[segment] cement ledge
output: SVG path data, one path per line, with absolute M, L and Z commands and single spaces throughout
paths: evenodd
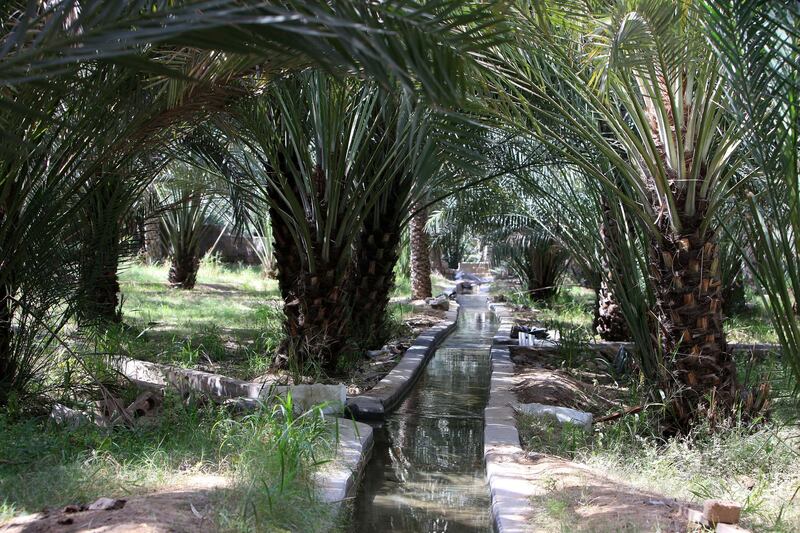
M 171 387 L 179 391 L 195 391 L 209 396 L 216 401 L 237 399 L 243 408 L 257 407 L 259 401 L 268 401 L 291 392 L 294 403 L 301 412 L 323 403 L 329 404 L 322 410 L 327 414 L 341 414 L 346 398 L 346 389 L 344 385 L 306 384 L 287 386 L 278 386 L 240 380 L 222 375 L 119 356 L 109 358 L 110 365 L 140 387 L 147 389 L 160 389 Z
M 346 399 L 346 411 L 358 420 L 380 420 L 397 407 L 416 382 L 425 366 L 439 345 L 453 330 L 457 323 L 460 310 L 460 305 L 450 302 L 457 307 L 446 312 L 446 321 L 422 332 L 407 350 L 396 366 L 374 387 L 365 393 Z
M 507 336 L 492 344 L 491 353 L 491 377 L 489 398 L 484 413 L 485 424 L 484 433 L 484 456 L 487 482 L 489 486 L 492 517 L 495 529 L 499 533 L 515 533 L 530 530 L 529 524 L 534 515 L 531 499 L 535 492 L 535 488 L 519 471 L 521 466 L 516 460 L 526 454 L 521 446 L 514 410 L 512 406 L 517 402 L 513 389 L 514 365 L 511 359 L 509 345 L 514 341 Z M 495 311 L 501 318 L 501 328 L 503 324 L 503 315 Z M 495 339 L 502 335 L 499 331 Z
M 334 421 L 338 426 L 338 440 L 335 459 L 313 474 L 313 481 L 317 488 L 320 500 L 332 505 L 337 513 L 341 512 L 343 503 L 354 495 L 362 476 L 366 465 L 371 455 L 374 442 L 373 428 L 367 424 L 344 418 L 338 418 Z

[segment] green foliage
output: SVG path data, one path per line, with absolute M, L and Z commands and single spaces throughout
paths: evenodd
M 798 152 L 800 135 L 798 100 L 800 96 L 800 66 L 797 59 L 800 52 L 800 32 L 797 24 L 800 8 L 797 3 L 777 0 L 761 2 L 745 1 L 709 0 L 704 3 L 707 36 L 714 46 L 727 80 L 727 93 L 749 160 L 751 178 L 746 185 L 748 197 L 739 210 L 746 243 L 739 243 L 740 249 L 751 248 L 753 253 L 743 253 L 753 274 L 766 292 L 773 323 L 787 364 L 792 370 L 800 392 L 800 322 L 797 315 L 797 296 L 800 292 L 800 267 L 797 260 L 800 229 L 800 200 Z
M 317 500 L 309 485 L 308 473 L 314 468 L 328 462 L 338 438 L 338 426 L 332 427 L 321 412 L 322 406 L 297 416 L 293 412 L 293 399 L 290 394 L 284 399 L 280 399 L 271 411 L 266 409 L 237 421 L 228 419 L 220 422 L 215 429 L 226 435 L 226 446 L 241 451 L 236 459 L 233 492 L 227 500 L 228 507 L 219 519 L 223 527 L 236 531 L 271 531 L 275 529 L 293 531 L 320 531 L 330 526 L 335 518 L 328 507 Z M 295 512 L 300 505 L 305 512 Z
M 232 485 L 222 488 L 214 508 L 219 527 L 242 530 L 272 531 L 281 528 L 311 531 L 325 523 L 327 507 L 317 502 L 309 480 L 309 472 L 330 456 L 334 435 L 318 410 L 297 417 L 291 414 L 291 398 L 271 409 L 266 408 L 238 420 L 222 409 L 186 406 L 176 396 L 167 396 L 163 412 L 152 424 L 132 429 L 121 427 L 108 431 L 89 424 L 76 431 L 33 418 L 18 420 L 0 414 L 0 506 L 2 517 L 70 504 L 90 502 L 98 497 L 124 497 L 191 481 L 192 476 L 221 476 L 234 479 Z M 310 514 L 293 512 L 298 506 L 316 511 Z

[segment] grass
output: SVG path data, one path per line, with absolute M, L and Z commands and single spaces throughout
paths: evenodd
M 550 328 L 558 331 L 584 329 L 587 335 L 592 335 L 592 326 L 595 301 L 595 294 L 593 290 L 575 285 L 567 285 L 561 288 L 555 297 L 548 301 L 533 301 L 514 285 L 499 285 L 491 293 L 495 295 L 503 294 L 509 302 L 531 308 L 536 321 Z M 749 289 L 747 292 L 748 310 L 738 314 L 725 318 L 724 326 L 728 342 L 747 344 L 778 344 L 778 338 L 775 330 L 770 321 L 770 316 L 761 297 Z
M 618 422 L 596 426 L 593 434 L 587 434 L 578 428 L 563 426 L 531 416 L 520 415 L 517 420 L 521 438 L 527 449 L 560 456 L 586 464 L 618 481 L 628 483 L 638 488 L 681 500 L 699 503 L 708 498 L 730 499 L 743 504 L 743 525 L 757 531 L 787 532 L 800 530 L 800 429 L 796 417 L 798 403 L 780 389 L 775 395 L 777 399 L 769 418 L 748 423 L 735 420 L 713 430 L 701 423 L 687 436 L 664 439 L 658 436 L 653 418 L 646 412 L 624 417 Z M 635 386 L 631 388 L 631 395 L 637 395 Z
M 283 337 L 281 304 L 276 280 L 264 278 L 257 267 L 222 265 L 213 261 L 203 261 L 198 274 L 198 283 L 192 291 L 172 289 L 166 284 L 168 265 L 130 264 L 123 269 L 120 278 L 124 304 L 124 321 L 133 328 L 108 332 L 101 351 L 126 354 L 134 358 L 191 367 L 196 367 L 247 380 L 252 379 L 268 371 L 273 356 Z M 397 302 L 389 306 L 389 336 L 400 334 L 403 329 L 402 319 L 413 311 L 411 306 Z M 401 298 L 410 297 L 410 282 L 407 277 L 399 277 L 393 296 Z M 437 275 L 433 275 L 434 293 L 444 292 L 453 282 Z M 351 359 L 358 360 L 361 353 L 354 353 Z
M 319 414 L 311 413 L 297 418 L 292 417 L 283 405 L 274 410 L 265 409 L 237 420 L 220 408 L 200 408 L 185 405 L 175 397 L 168 397 L 161 417 L 152 425 L 132 429 L 119 427 L 109 431 L 88 424 L 75 431 L 38 419 L 14 420 L 0 414 L 0 520 L 50 507 L 87 503 L 99 497 L 126 497 L 169 488 L 194 475 L 220 475 L 230 480 L 228 486 L 217 494 L 215 521 L 220 530 L 230 531 L 318 531 L 332 524 L 334 519 L 327 506 L 316 500 L 308 477 L 315 464 L 331 456 L 330 429 Z
M 443 293 L 448 293 L 454 287 L 455 282 L 437 273 L 432 273 L 431 278 L 433 297 Z M 411 284 L 409 276 L 396 275 L 395 286 L 392 296 L 394 298 L 411 298 Z
M 123 301 L 124 321 L 134 329 L 133 335 L 127 331 L 112 332 L 107 339 L 107 350 L 125 353 L 137 358 L 188 366 L 205 363 L 220 372 L 244 379 L 250 379 L 266 371 L 282 336 L 282 316 L 277 281 L 265 278 L 257 267 L 221 265 L 213 261 L 204 261 L 198 274 L 198 285 L 191 291 L 173 289 L 166 284 L 168 269 L 167 265 L 150 265 L 130 264 L 123 269 L 120 278 Z

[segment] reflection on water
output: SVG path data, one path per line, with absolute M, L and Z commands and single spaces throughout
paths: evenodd
M 483 463 L 483 411 L 487 399 L 490 375 L 489 354 L 491 339 L 497 328 L 494 315 L 486 310 L 486 297 L 482 295 L 461 296 L 462 311 L 457 329 L 436 352 L 414 389 L 401 406 L 376 431 L 375 447 L 356 500 L 353 519 L 353 531 L 368 533 L 388 531 L 417 532 L 491 532 L 488 491 L 485 485 Z

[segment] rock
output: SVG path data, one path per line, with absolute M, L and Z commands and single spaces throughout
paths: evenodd
M 448 311 L 450 307 L 450 302 L 448 297 L 443 295 L 433 298 L 428 301 L 430 306 L 432 309 Z
M 157 408 L 162 404 L 162 395 L 149 391 L 143 393 L 132 403 L 128 406 L 127 411 L 132 417 L 153 416 L 156 412 Z
M 727 524 L 737 524 L 739 520 L 741 512 L 741 506 L 734 502 L 725 500 L 714 499 L 704 500 L 703 509 L 703 517 L 712 524 L 716 524 L 720 523 Z
M 530 403 L 528 404 L 518 404 L 514 406 L 515 410 L 522 413 L 536 416 L 553 418 L 558 422 L 562 424 L 572 424 L 580 427 L 588 431 L 592 428 L 593 414 L 565 407 L 548 405 L 536 403 Z
M 456 294 L 469 294 L 473 292 L 473 285 L 471 281 L 465 280 L 461 280 L 456 283 L 455 290 Z
M 296 413 L 301 413 L 309 410 L 320 404 L 324 404 L 323 412 L 327 414 L 337 414 L 342 412 L 346 399 L 346 387 L 342 384 L 310 384 L 306 385 L 297 385 L 290 388 L 293 403 Z
M 687 519 L 690 523 L 695 523 L 704 526 L 708 526 L 709 524 L 708 520 L 704 516 L 702 512 L 697 510 L 691 509 L 686 509 L 686 513 Z
M 388 352 L 388 350 L 370 350 L 366 351 L 366 356 L 370 359 L 376 359 L 380 357 Z
M 88 506 L 88 510 L 114 510 L 121 509 L 125 506 L 126 500 L 101 497 L 97 500 Z
M 93 421 L 88 414 L 82 411 L 76 410 L 57 403 L 53 405 L 49 418 L 57 424 L 62 424 L 74 429 L 83 424 L 90 423 Z

